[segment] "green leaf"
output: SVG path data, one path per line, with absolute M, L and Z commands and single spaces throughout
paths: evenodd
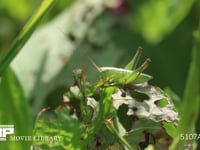
M 79 150 L 86 149 L 86 143 L 87 133 L 85 133 L 85 128 L 82 124 L 81 125 L 76 117 L 77 116 L 71 116 L 69 111 L 70 111 L 68 107 L 62 107 L 64 108 L 59 108 L 55 110 L 55 114 L 53 116 L 55 117 L 45 118 L 45 113 L 49 113 L 47 112 L 41 112 L 38 116 L 35 124 L 34 135 L 35 136 L 60 136 L 62 140 L 53 141 L 55 142 L 45 141 L 35 141 L 34 144 L 35 147 L 39 147 L 45 150 L 51 149 L 55 149 L 59 146 L 61 150 L 62 149 Z
M 199 71 L 200 59 L 199 60 L 200 54 L 200 20 L 199 22 L 199 27 L 197 31 L 195 31 L 195 44 L 192 51 L 192 60 L 190 66 L 189 72 L 185 89 L 184 93 L 183 102 L 181 107 L 180 114 L 181 119 L 178 128 L 178 132 L 176 137 L 173 143 L 170 148 L 170 150 L 182 150 L 187 141 L 183 140 L 180 139 L 180 134 L 182 134 L 191 133 L 189 134 L 195 133 L 195 125 L 197 120 L 199 116 L 200 106 L 200 75 Z
M 141 34 L 144 38 L 150 42 L 155 43 L 157 43 L 161 41 L 171 32 L 175 29 L 175 28 L 187 15 L 194 2 L 194 0 L 175 0 L 177 1 L 171 0 L 147 0 L 145 1 L 139 1 L 139 5 L 135 8 L 139 8 L 134 12 L 134 20 L 135 30 Z
M 177 130 L 178 132 L 176 125 L 175 127 L 174 123 L 168 122 L 163 122 L 162 125 L 163 123 L 163 128 L 165 128 L 167 133 L 169 133 L 167 134 L 174 138 L 175 138 L 177 134 Z
M 4 73 L 0 87 L 0 124 L 8 124 L 14 125 L 14 134 L 15 136 L 19 136 L 32 135 L 32 114 L 31 116 L 29 105 L 23 94 L 23 92 L 21 86 L 18 81 L 14 73 L 9 69 Z M 30 142 L 15 142 L 8 140 L 5 142 L 0 142 L 0 145 L 1 149 L 14 149 L 18 150 L 23 149 L 30 149 Z
M 90 130 L 89 132 L 93 133 L 98 132 L 101 127 L 104 123 L 105 119 L 108 118 L 113 117 L 113 113 L 115 112 L 113 107 L 112 106 L 112 99 L 111 94 L 117 89 L 113 87 L 108 87 L 103 89 L 102 90 L 100 94 L 99 106 L 98 113 L 97 113 Z

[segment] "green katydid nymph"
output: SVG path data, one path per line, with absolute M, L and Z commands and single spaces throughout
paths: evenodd
M 100 73 L 100 77 L 104 80 L 102 81 L 107 81 L 107 83 L 112 84 L 126 85 L 128 84 L 135 83 L 137 84 L 145 82 L 151 79 L 152 77 L 146 74 L 142 73 L 149 65 L 151 61 L 149 58 L 145 60 L 145 61 L 140 67 L 136 68 L 140 57 L 142 52 L 142 48 L 140 46 L 132 59 L 125 67 L 125 68 L 107 67 L 98 67 L 95 63 L 91 58 L 89 58 L 91 62 L 94 66 Z

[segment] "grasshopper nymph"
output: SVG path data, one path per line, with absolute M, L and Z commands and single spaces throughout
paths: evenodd
M 143 73 L 142 73 L 149 65 L 151 61 L 148 57 L 143 64 L 139 67 L 136 69 L 138 61 L 142 52 L 142 48 L 140 47 L 139 47 L 136 53 L 131 61 L 126 65 L 124 69 L 123 68 L 109 67 L 98 67 L 95 63 L 91 58 L 89 58 L 91 62 L 100 73 L 100 77 L 105 81 L 108 81 L 108 83 L 113 84 L 125 85 L 133 83 L 142 83 L 147 81 L 151 79 L 152 77 Z

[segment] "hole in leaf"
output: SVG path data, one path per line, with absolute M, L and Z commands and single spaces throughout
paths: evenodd
M 148 145 L 151 144 L 155 144 L 155 138 L 151 133 L 145 132 L 145 140 Z
M 98 93 L 94 93 L 93 98 L 97 101 L 101 100 L 100 99 L 100 94 Z
M 65 103 L 69 106 L 70 110 L 69 114 L 72 115 L 76 114 L 76 115 L 80 120 L 81 118 L 81 112 L 80 103 L 80 99 L 71 98 L 69 102 Z
M 159 100 L 158 100 L 154 102 L 156 106 L 160 107 L 160 108 L 164 107 L 168 104 L 168 100 L 164 98 Z
M 76 38 L 74 34 L 72 33 L 70 33 L 66 36 L 68 36 L 68 38 L 71 42 L 75 42 L 76 40 Z
M 132 118 L 134 116 L 128 116 L 127 113 L 128 109 L 129 109 L 127 105 L 124 104 L 120 106 L 117 111 L 117 114 L 119 118 L 120 123 L 123 125 L 126 130 L 130 130 L 132 126 L 133 121 Z
M 122 92 L 121 95 L 122 97 L 126 97 L 126 93 L 124 92 Z
M 133 120 L 132 125 L 133 126 L 138 120 L 139 122 L 139 120 L 138 116 L 134 115 L 133 114 L 132 122 Z
M 142 102 L 145 100 L 148 100 L 149 98 L 149 96 L 143 93 L 138 92 L 134 91 L 131 91 L 130 93 L 133 98 L 137 101 Z
M 147 143 L 143 141 L 144 142 L 140 142 L 138 145 L 138 149 L 141 150 L 145 150 L 143 149 L 147 148 L 148 144 L 149 143 Z
M 145 141 L 140 142 L 138 145 L 138 149 L 143 150 L 149 146 L 149 144 L 153 144 L 154 146 L 155 142 L 155 138 L 151 133 L 144 131 L 143 131 L 145 139 Z
M 132 109 L 135 113 L 138 109 L 137 107 L 133 107 Z
M 101 137 L 97 136 L 96 137 L 96 144 L 95 144 L 97 149 L 101 149 L 102 148 L 102 144 L 100 140 L 101 140 Z
M 45 106 L 49 106 L 52 110 L 57 108 L 58 106 L 58 105 L 62 104 L 63 100 L 63 92 L 64 94 L 67 89 L 67 87 L 61 86 L 63 87 L 59 87 L 55 90 L 50 93 L 47 97 L 45 102 Z

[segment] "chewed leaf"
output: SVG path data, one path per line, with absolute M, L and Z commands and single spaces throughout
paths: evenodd
M 172 140 L 172 138 L 166 134 L 166 133 L 162 128 L 162 127 L 159 122 L 155 122 L 150 120 L 146 120 L 145 118 L 142 118 L 134 124 L 134 128 L 125 135 L 125 139 L 129 142 L 134 149 L 134 150 L 143 149 L 147 148 L 148 145 L 153 144 L 155 148 L 155 150 L 158 150 L 167 149 L 167 148 L 169 144 Z
M 152 86 L 146 84 L 142 84 L 142 85 L 135 86 L 135 91 L 136 91 L 143 94 L 148 96 L 149 100 L 148 98 L 147 100 L 145 96 L 143 100 L 141 98 L 139 102 L 138 102 L 136 98 L 132 95 L 127 94 L 126 96 L 122 96 L 122 94 L 120 90 L 116 93 L 112 95 L 113 99 L 113 105 L 117 110 L 121 105 L 126 104 L 128 107 L 127 115 L 134 115 L 138 117 L 138 118 L 143 117 L 153 120 L 157 122 L 164 121 L 168 122 L 172 122 L 177 123 L 177 122 L 179 119 L 178 114 L 175 110 L 173 105 L 171 103 L 168 96 L 164 94 L 162 90 L 160 88 Z M 133 91 L 129 91 L 130 94 Z M 162 101 L 157 101 L 160 100 Z

